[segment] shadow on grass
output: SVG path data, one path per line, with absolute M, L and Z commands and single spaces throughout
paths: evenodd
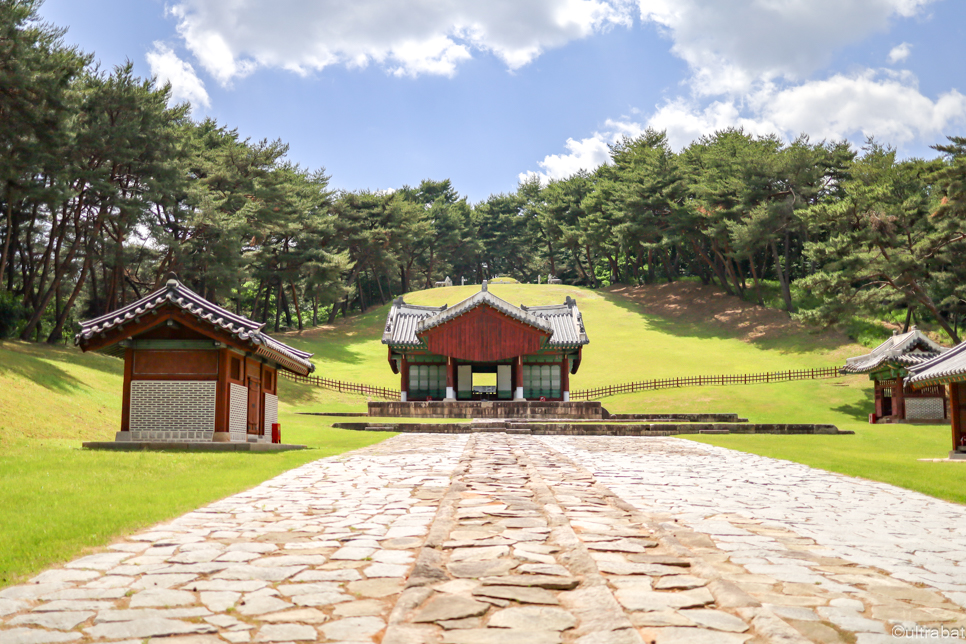
M 69 393 L 84 388 L 89 385 L 53 363 L 51 359 L 61 362 L 120 376 L 123 372 L 123 360 L 97 355 L 86 355 L 77 350 L 40 345 L 17 341 L 0 341 L 0 375 L 19 376 L 49 390 Z
M 863 400 L 858 402 L 845 404 L 835 407 L 829 408 L 833 411 L 849 416 L 857 421 L 867 421 L 870 413 L 875 411 L 874 391 L 871 387 L 871 382 L 870 387 L 863 394 Z

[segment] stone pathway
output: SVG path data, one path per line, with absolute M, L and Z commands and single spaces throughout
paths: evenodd
M 963 508 L 885 485 L 824 473 L 806 467 L 674 439 L 590 437 L 533 437 L 488 433 L 467 435 L 401 435 L 379 445 L 298 468 L 249 491 L 218 502 L 0 592 L 0 644 L 54 644 L 62 642 L 225 644 L 319 641 L 398 644 L 703 643 L 887 642 L 914 626 L 950 631 L 966 627 L 966 513 Z

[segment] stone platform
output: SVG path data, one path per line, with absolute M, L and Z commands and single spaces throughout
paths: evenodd
M 106 548 L 43 572 L 23 584 L 0 589 L 0 644 L 280 644 L 284 642 L 346 642 L 377 644 L 873 644 L 915 641 L 961 641 L 966 633 L 966 508 L 881 483 L 838 475 L 797 464 L 671 438 L 539 437 L 484 433 L 473 435 L 401 435 L 365 449 L 313 462 L 238 494 L 117 541 Z M 932 631 L 958 633 L 945 639 L 905 636 Z
M 457 434 L 500 432 L 511 434 L 583 436 L 670 436 L 688 434 L 759 434 L 808 435 L 850 435 L 855 433 L 850 430 L 840 430 L 833 425 L 812 424 L 700 423 L 607 423 L 587 422 L 579 423 L 557 422 L 528 422 L 508 420 L 494 420 L 465 423 L 388 423 L 382 422 L 360 423 L 350 422 L 332 424 L 335 428 L 360 431 L 376 431 L 410 433 Z
M 600 420 L 606 419 L 608 414 L 599 401 L 560 402 L 516 401 L 469 401 L 393 402 L 373 401 L 368 403 L 368 416 L 373 417 L 453 418 L 506 419 L 542 419 L 546 418 Z
M 86 449 L 116 451 L 188 451 L 211 452 L 275 452 L 306 449 L 305 445 L 262 443 L 234 442 L 168 442 L 107 441 L 103 442 L 82 442 L 82 447 Z

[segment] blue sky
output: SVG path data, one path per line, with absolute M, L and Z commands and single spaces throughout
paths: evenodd
M 449 179 L 474 202 L 515 188 L 521 177 L 534 172 L 547 181 L 607 162 L 607 144 L 650 126 L 666 130 L 675 149 L 713 130 L 738 124 L 755 133 L 862 141 L 869 135 L 896 146 L 904 156 L 934 156 L 928 146 L 966 131 L 966 2 L 953 0 L 486 0 L 87 0 L 46 0 L 40 15 L 68 31 L 66 40 L 94 53 L 105 69 L 131 59 L 138 73 L 170 81 L 177 97 L 193 102 L 195 118 L 210 116 L 253 139 L 281 139 L 291 145 L 290 158 L 308 168 L 326 167 L 335 188 L 377 190 L 417 184 L 422 178 Z

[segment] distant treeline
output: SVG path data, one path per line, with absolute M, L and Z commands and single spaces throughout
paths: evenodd
M 35 1 L 0 0 L 0 334 L 56 343 L 72 332 L 76 320 L 99 315 L 157 289 L 170 271 L 207 298 L 279 330 L 324 322 L 450 277 L 457 284 L 502 274 L 532 283 L 549 274 L 589 287 L 695 278 L 762 303 L 776 286 L 784 309 L 825 324 L 860 314 L 882 315 L 898 311 L 939 325 L 956 342 L 966 300 L 966 138 L 951 137 L 936 159 L 897 161 L 895 151 L 870 140 L 858 152 L 846 142 L 790 142 L 728 129 L 700 139 L 678 154 L 672 152 L 663 133 L 650 131 L 612 146 L 611 164 L 544 185 L 536 178 L 521 182 L 516 191 L 470 205 L 446 179 L 384 193 L 332 191 L 325 170 L 307 170 L 286 160 L 287 146 L 279 141 L 253 142 L 212 120 L 192 121 L 187 105 L 169 107 L 170 89 L 134 76 L 130 64 L 107 73 L 92 65 L 92 57 L 64 44 L 62 31 L 38 21 Z

